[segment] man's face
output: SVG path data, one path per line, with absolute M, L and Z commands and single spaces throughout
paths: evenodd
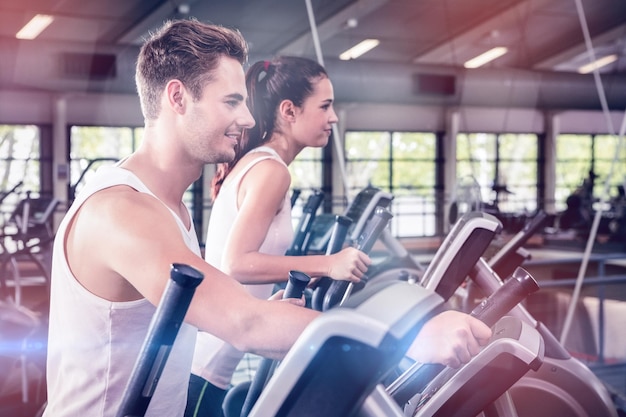
M 247 96 L 244 71 L 241 65 L 237 60 L 223 56 L 213 74 L 212 81 L 205 85 L 202 95 L 198 101 L 190 103 L 189 111 L 184 120 L 185 124 L 182 128 L 187 132 L 185 136 L 188 148 L 192 157 L 200 159 L 205 164 L 211 163 L 228 162 L 235 158 L 235 146 L 241 138 L 242 130 L 254 126 L 255 122 L 245 103 Z

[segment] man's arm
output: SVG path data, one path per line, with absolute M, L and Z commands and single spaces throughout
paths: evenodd
M 72 272 L 85 288 L 98 296 L 114 301 L 128 301 L 144 297 L 154 304 L 158 304 L 168 279 L 171 264 L 175 262 L 187 264 L 201 271 L 206 277 L 197 289 L 187 314 L 186 321 L 228 342 L 240 350 L 254 352 L 270 358 L 282 358 L 303 330 L 320 313 L 285 302 L 260 300 L 248 294 L 241 284 L 212 267 L 187 248 L 181 236 L 181 232 L 169 211 L 157 199 L 126 187 L 113 187 L 95 194 L 86 201 L 72 223 L 66 239 L 67 256 Z M 413 346 L 418 360 L 455 365 L 476 353 L 478 348 L 491 333 L 488 327 L 463 313 L 447 312 L 435 317 L 424 326 Z
M 175 262 L 187 264 L 198 269 L 206 276 L 197 289 L 186 317 L 186 321 L 225 340 L 242 351 L 250 351 L 274 358 L 281 358 L 291 346 L 302 331 L 318 313 L 295 305 L 289 302 L 259 300 L 253 297 L 237 282 L 206 263 L 185 245 L 179 228 L 171 214 L 163 204 L 151 196 L 136 191 L 128 187 L 119 186 L 98 192 L 87 200 L 77 214 L 69 230 L 66 241 L 68 261 L 73 273 L 82 285 L 94 294 L 112 301 L 127 301 L 144 297 L 154 304 L 158 304 L 168 279 L 171 264 Z

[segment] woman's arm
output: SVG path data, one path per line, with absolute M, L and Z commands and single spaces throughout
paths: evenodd
M 289 271 L 295 269 L 304 272 L 313 277 L 329 276 L 335 279 L 358 281 L 364 274 L 371 262 L 369 256 L 354 248 L 347 248 L 331 256 L 318 255 L 314 256 L 291 256 L 263 254 L 259 252 L 274 218 L 283 205 L 291 180 L 289 172 L 284 165 L 276 161 L 266 160 L 258 163 L 248 171 L 241 182 L 238 201 L 239 213 L 225 245 L 221 269 L 242 283 L 253 284 L 281 282 L 286 281 Z

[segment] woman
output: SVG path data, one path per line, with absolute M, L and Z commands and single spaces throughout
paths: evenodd
M 333 87 L 324 68 L 312 60 L 296 57 L 279 57 L 271 61 L 257 62 L 250 67 L 246 75 L 249 108 L 256 122 L 255 126 L 246 131 L 232 162 L 219 165 L 212 186 L 213 207 L 208 228 L 205 260 L 246 285 L 251 293 L 260 298 L 266 298 L 270 296 L 275 283 L 286 281 L 290 270 L 299 270 L 313 277 L 327 276 L 337 280 L 360 281 L 372 261 L 366 254 L 354 248 L 346 248 L 334 255 L 284 256 L 294 237 L 289 194 L 291 179 L 288 166 L 305 147 L 325 147 L 332 131 L 332 126 L 338 119 L 333 107 Z M 244 354 L 209 334 L 200 332 L 197 340 L 186 416 L 221 416 L 221 404 L 236 367 Z

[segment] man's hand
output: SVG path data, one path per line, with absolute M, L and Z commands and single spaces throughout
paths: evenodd
M 301 307 L 305 306 L 306 301 L 304 295 L 300 298 L 283 298 L 283 295 L 285 291 L 284 289 L 281 289 L 270 296 L 268 300 L 273 301 L 282 301 L 290 303 Z
M 421 363 L 437 363 L 456 368 L 468 362 L 474 356 L 480 352 L 481 347 L 487 344 L 492 333 L 490 328 L 479 320 L 467 314 L 451 310 L 439 314 L 428 321 L 421 329 L 406 355 Z

